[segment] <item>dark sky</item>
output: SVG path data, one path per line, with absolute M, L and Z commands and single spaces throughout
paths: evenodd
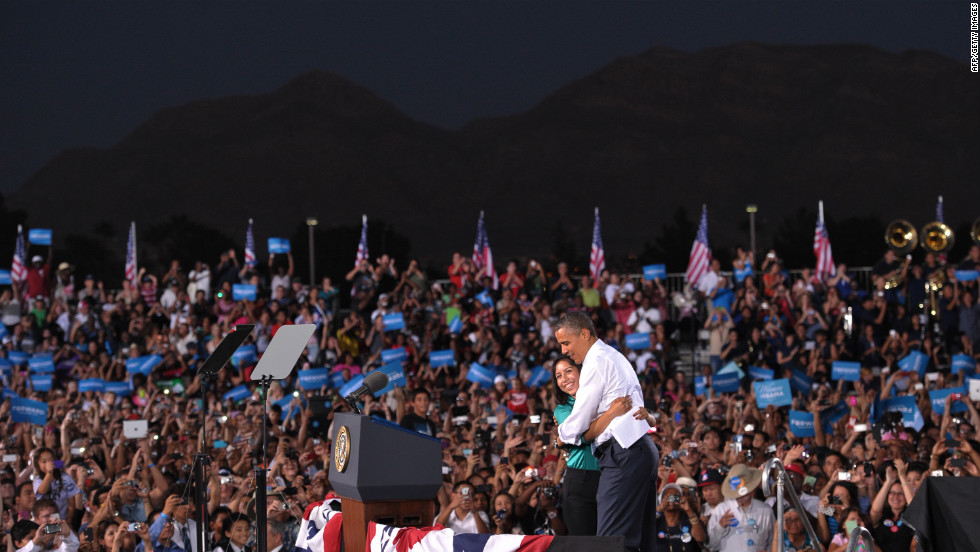
M 726 2 L 470 1 L 367 1 L 333 2 L 249 1 L 193 2 L 121 1 L 6 1 L 0 9 L 0 193 L 8 194 L 61 150 L 77 147 L 109 147 L 159 109 L 199 99 L 269 92 L 297 75 L 313 70 L 329 70 L 362 84 L 418 120 L 453 129 L 474 118 L 507 114 L 528 109 L 560 86 L 588 74 L 617 58 L 662 45 L 690 51 L 742 41 L 801 44 L 866 43 L 891 51 L 925 48 L 967 63 L 969 52 L 969 2 L 910 2 L 828 1 Z

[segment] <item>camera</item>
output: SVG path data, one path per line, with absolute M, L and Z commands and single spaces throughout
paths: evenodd
M 834 505 L 842 505 L 842 501 L 840 497 L 836 495 L 831 495 L 829 498 L 829 504 Z
M 44 526 L 44 532 L 47 536 L 47 534 L 56 534 L 62 532 L 62 528 L 60 523 L 51 523 Z
M 142 526 L 141 523 L 137 522 L 132 522 L 134 523 L 129 523 L 127 531 L 131 532 L 138 532 L 140 531 Z
M 675 494 L 672 494 L 667 497 L 667 503 L 670 504 L 679 503 L 681 502 L 681 498 L 680 496 Z
M 557 496 L 557 491 L 555 487 L 551 486 L 541 487 L 541 492 L 545 497 L 553 498 Z
M 671 468 L 672 466 L 673 461 L 673 457 L 669 455 L 664 455 L 661 460 L 662 464 L 665 468 Z

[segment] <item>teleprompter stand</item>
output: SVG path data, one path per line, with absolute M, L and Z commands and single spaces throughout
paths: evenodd
M 255 501 L 256 529 L 256 551 L 267 551 L 267 488 L 266 481 L 268 461 L 267 459 L 266 444 L 268 434 L 267 423 L 268 399 L 267 394 L 269 386 L 273 380 L 282 380 L 289 376 L 296 362 L 316 328 L 313 323 L 303 325 L 288 325 L 280 327 L 251 375 L 251 381 L 259 381 L 262 391 L 263 414 L 262 441 L 262 463 L 256 467 L 254 472 L 256 489 Z
M 195 495 L 195 506 L 197 510 L 197 530 L 196 535 L 199 552 L 210 552 L 210 543 L 207 538 L 208 524 L 208 514 L 207 481 L 206 468 L 209 462 L 206 445 L 207 403 L 206 399 L 207 381 L 214 378 L 251 333 L 254 328 L 254 324 L 244 324 L 236 326 L 234 330 L 225 337 L 214 351 L 205 361 L 198 370 L 200 394 L 200 407 L 202 423 L 200 436 L 201 444 L 199 451 L 195 456 L 194 463 Z

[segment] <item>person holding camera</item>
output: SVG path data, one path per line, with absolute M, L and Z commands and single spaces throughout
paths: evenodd
M 725 500 L 712 510 L 708 527 L 711 549 L 723 552 L 769 552 L 775 524 L 774 512 L 763 501 L 753 498 L 761 483 L 762 474 L 760 469 L 751 468 L 744 464 L 737 464 L 730 470 L 721 487 Z
M 461 481 L 454 485 L 453 492 L 448 500 L 440 492 L 440 497 L 442 509 L 436 516 L 435 523 L 440 524 L 452 530 L 456 533 L 475 533 L 486 534 L 490 533 L 490 519 L 486 513 L 475 508 L 473 502 L 474 489 L 473 485 L 466 481 Z
M 696 514 L 696 506 L 692 504 L 694 497 L 687 497 L 679 485 L 671 483 L 661 489 L 658 504 L 658 514 L 656 522 L 657 540 L 657 546 L 662 550 L 666 549 L 672 552 L 698 552 L 707 539 L 707 533 L 699 518 Z

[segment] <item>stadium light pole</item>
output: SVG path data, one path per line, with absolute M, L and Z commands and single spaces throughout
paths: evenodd
M 749 213 L 750 223 L 750 250 L 753 256 L 755 255 L 756 242 L 755 235 L 755 214 L 758 209 L 756 204 L 750 204 L 746 206 L 746 212 Z
M 316 287 L 315 278 L 314 234 L 314 228 L 318 223 L 318 219 L 314 217 L 307 217 L 306 222 L 309 232 L 309 260 L 310 265 L 309 269 L 310 275 L 310 284 L 311 290 Z

